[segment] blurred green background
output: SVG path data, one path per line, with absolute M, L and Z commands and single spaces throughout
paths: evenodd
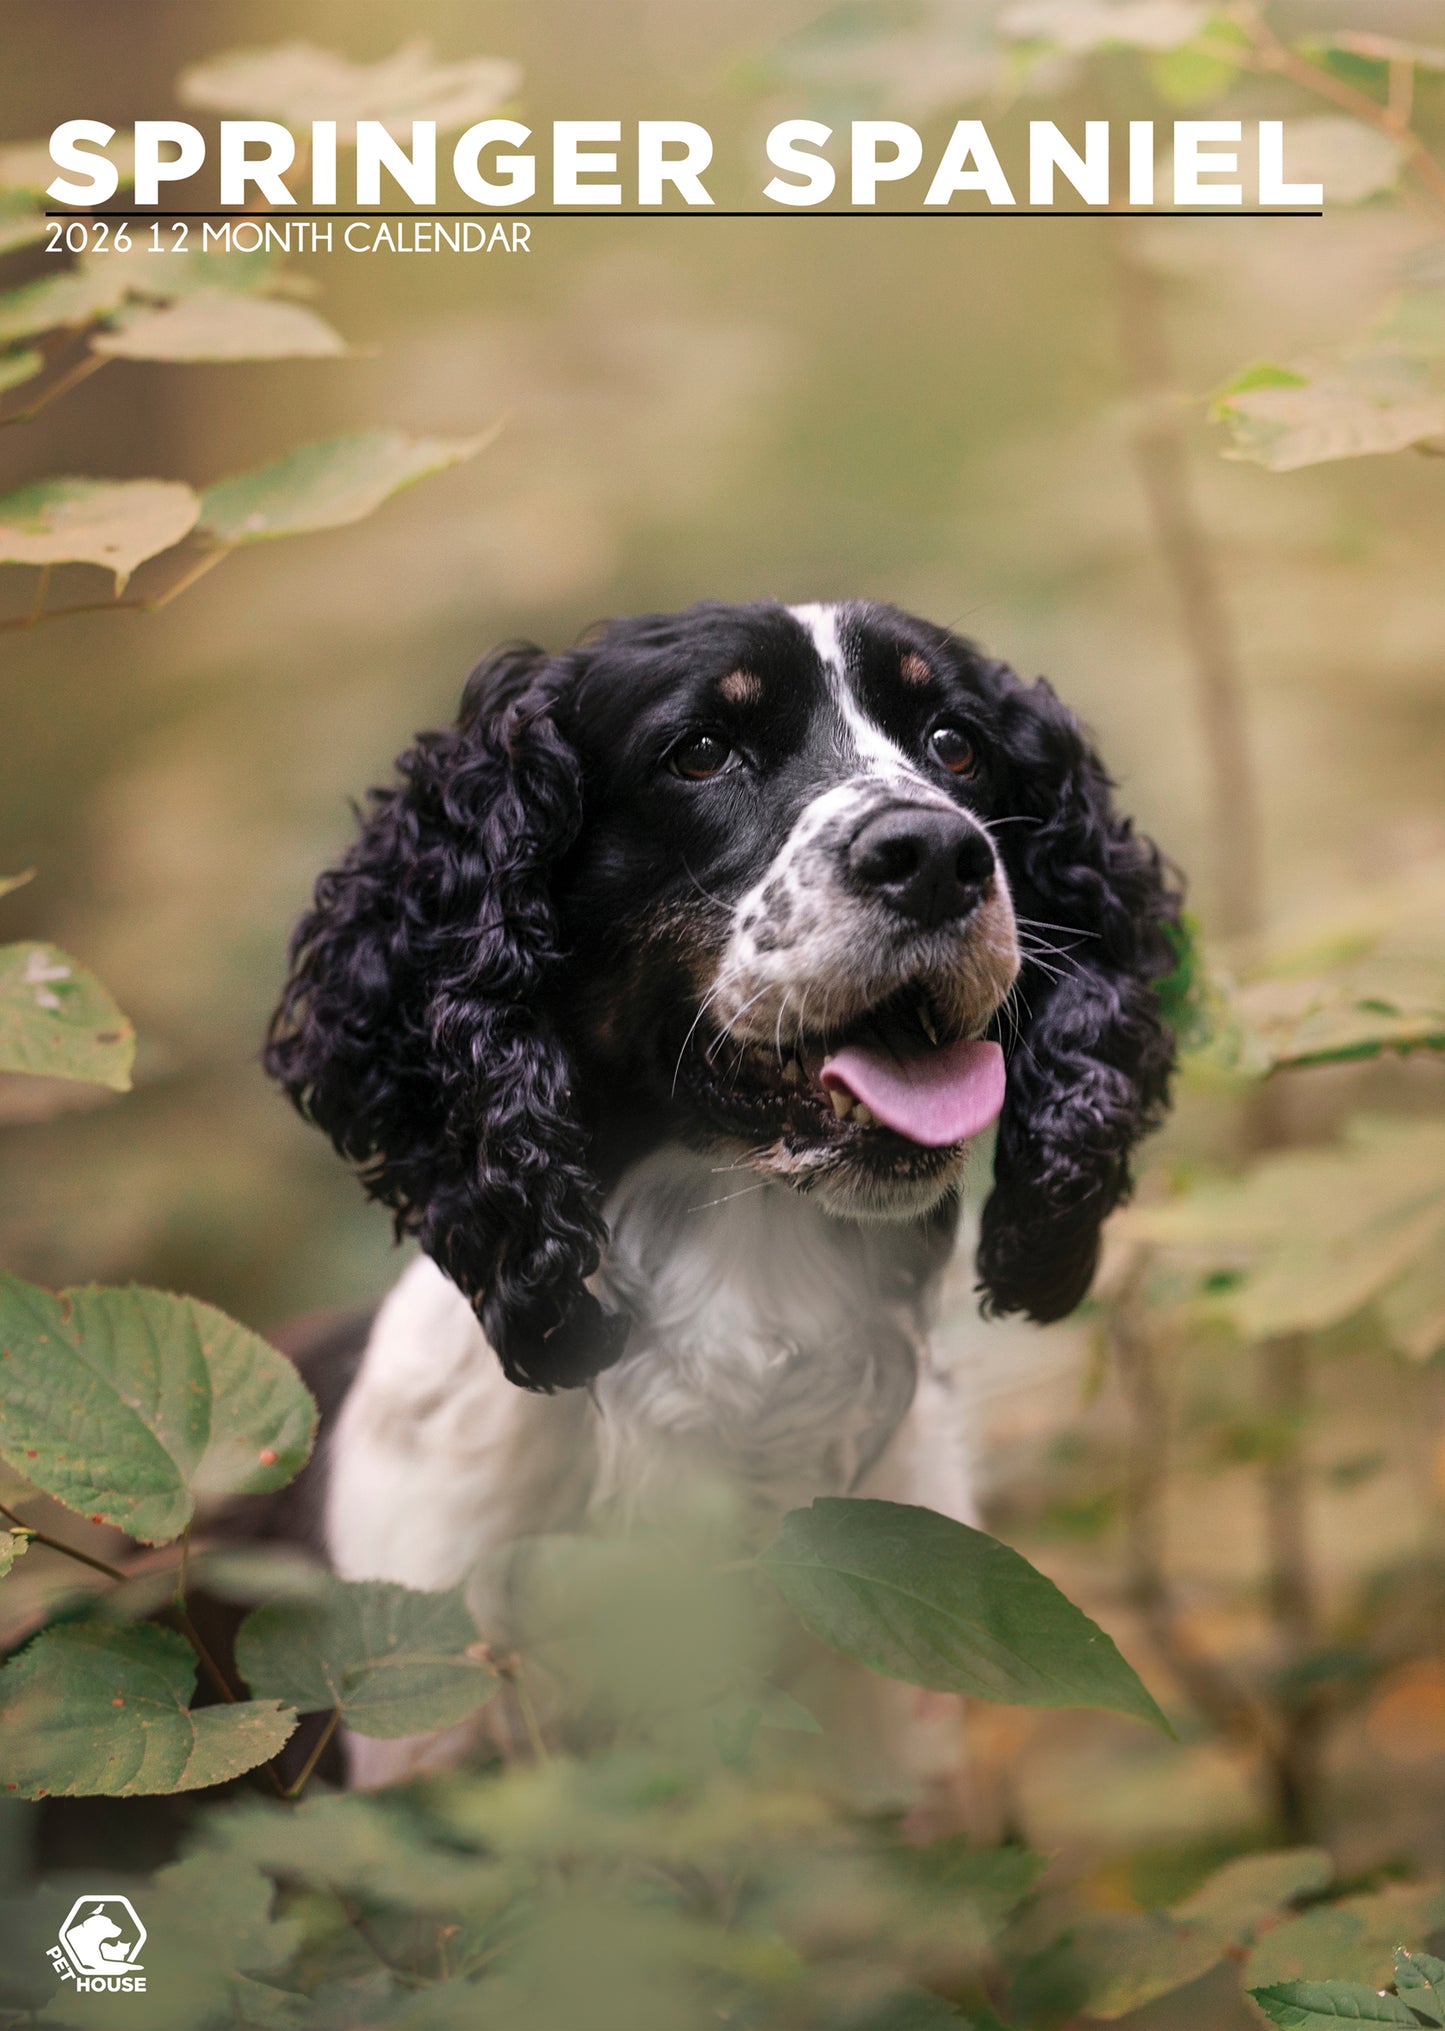
M 207 1297 L 262 1328 L 300 1310 L 376 1297 L 396 1273 L 386 1220 L 262 1079 L 255 1058 L 293 922 L 317 872 L 350 832 L 347 800 L 381 778 L 414 731 L 449 717 L 470 664 L 505 636 L 564 644 L 599 615 L 718 598 L 884 597 L 973 635 L 1028 674 L 1043 671 L 1093 726 L 1129 807 L 1187 872 L 1205 929 L 1213 923 L 1204 725 L 1136 472 L 1111 237 L 1126 229 L 1163 293 L 1195 489 L 1237 637 L 1264 813 L 1267 913 L 1276 926 L 1317 920 L 1445 855 L 1445 675 L 1441 655 L 1441 466 L 1421 457 L 1354 460 L 1281 476 L 1221 460 L 1202 397 L 1248 360 L 1324 352 L 1349 339 L 1431 228 L 1416 210 L 1369 205 L 1314 220 L 838 219 L 535 220 L 531 256 L 330 256 L 294 263 L 356 353 L 347 359 L 230 366 L 116 364 L 28 428 L 0 436 L 0 489 L 50 471 L 211 481 L 322 434 L 377 423 L 448 436 L 506 424 L 490 451 L 411 490 L 356 527 L 244 552 L 160 615 L 87 616 L 0 638 L 0 870 L 40 870 L 6 905 L 7 937 L 51 937 L 101 975 L 141 1034 L 137 1092 L 10 1126 L 0 1161 L 0 1261 L 38 1281 L 137 1278 Z M 756 202 L 765 129 L 802 107 L 798 91 L 765 89 L 765 58 L 817 9 L 638 0 L 615 6 L 235 0 L 204 6 L 10 0 L 0 81 L 0 134 L 27 139 L 70 117 L 189 116 L 172 89 L 184 65 L 232 47 L 304 37 L 365 60 L 425 31 L 443 56 L 505 55 L 524 66 L 523 117 L 698 118 L 716 137 L 718 201 Z M 1009 1534 L 1106 1620 L 1121 1611 L 1110 1487 L 1111 1401 L 1087 1401 L 1089 1329 L 977 1331 L 961 1280 L 948 1327 L 978 1371 L 986 1473 Z M 999 1815 L 1041 1846 L 1080 1840 L 1097 1852 L 1248 1839 L 1259 1809 L 1230 1747 L 1205 1734 L 1176 1750 L 1093 1716 L 992 1716 L 978 1727 L 1001 1772 Z M 1442 1527 L 1439 1378 L 1390 1379 L 1378 1352 L 1350 1344 L 1328 1370 L 1321 1456 L 1364 1459 L 1410 1426 L 1412 1508 L 1388 1474 L 1344 1475 L 1322 1546 L 1331 1586 Z M 1445 1670 L 1427 1658 L 1359 1715 L 1340 1780 L 1349 1859 L 1444 1861 Z M 1182 1560 L 1209 1642 L 1245 1645 L 1254 1483 L 1216 1458 L 1172 1487 Z M 1437 1100 L 1439 1068 L 1407 1063 L 1318 1075 L 1292 1106 L 1296 1137 L 1319 1139 L 1357 1101 L 1410 1112 Z M 1229 1144 L 1235 1126 L 1220 1102 L 1189 1094 L 1155 1156 L 1161 1176 Z M 1208 1346 L 1194 1353 L 1198 1423 L 1220 1429 L 1239 1374 Z M 1370 27 L 1445 31 L 1438 5 L 1371 3 Z M 34 575 L 8 567 L 9 611 L 23 611 Z M 1304 0 L 1291 20 L 1361 17 Z M 932 148 L 952 115 L 918 116 Z

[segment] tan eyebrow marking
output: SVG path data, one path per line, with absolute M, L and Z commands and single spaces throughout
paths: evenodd
M 930 682 L 932 673 L 925 659 L 919 653 L 909 650 L 903 655 L 900 662 L 899 672 L 902 682 L 911 687 L 920 687 Z
M 735 705 L 744 705 L 756 703 L 762 695 L 762 684 L 760 678 L 754 673 L 744 669 L 735 669 L 722 678 L 718 687 L 720 695 L 725 702 Z

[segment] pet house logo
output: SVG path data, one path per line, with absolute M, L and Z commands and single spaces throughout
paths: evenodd
M 147 1985 L 138 1959 L 148 1934 L 131 1902 L 119 1894 L 81 1896 L 59 1929 L 59 1943 L 48 1954 L 61 1978 L 74 1981 L 78 1992 L 144 1992 Z

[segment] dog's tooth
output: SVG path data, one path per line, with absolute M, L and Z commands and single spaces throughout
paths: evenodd
M 919 1010 L 919 1019 L 922 1027 L 931 1044 L 937 1048 L 939 1040 L 936 1025 L 926 1004 L 921 1004 Z
M 852 1096 L 842 1089 L 834 1088 L 828 1092 L 836 1116 L 841 1120 L 848 1119 L 853 1109 L 854 1104 Z
M 789 1058 L 784 1061 L 780 1075 L 784 1083 L 791 1086 L 796 1086 L 801 1083 L 803 1076 L 802 1069 L 795 1058 Z
M 865 1127 L 875 1125 L 877 1119 L 872 1112 L 865 1104 L 859 1102 L 855 1104 L 852 1116 L 854 1123 Z

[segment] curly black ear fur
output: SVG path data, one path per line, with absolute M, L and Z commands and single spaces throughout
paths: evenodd
M 1023 1312 L 1042 1323 L 1062 1318 L 1085 1296 L 1096 1268 L 1101 1223 L 1130 1189 L 1130 1156 L 1137 1140 L 1158 1122 L 1166 1106 L 1175 1045 L 1161 1011 L 1156 985 L 1175 965 L 1168 927 L 1178 922 L 1180 897 L 1175 876 L 1151 842 L 1137 835 L 1113 807 L 1110 782 L 1077 722 L 1042 679 L 1027 687 L 1002 671 L 1004 752 L 1014 777 L 1013 811 L 1026 822 L 1001 829 L 998 843 L 1008 867 L 1026 955 L 1016 997 L 1017 1032 L 1004 1022 L 998 1033 L 1009 1055 L 1007 1095 L 998 1131 L 993 1192 L 984 1209 L 977 1268 L 986 1309 L 995 1314 Z
M 399 782 L 370 794 L 359 838 L 337 867 L 323 874 L 292 943 L 290 977 L 270 1028 L 263 1061 L 298 1106 L 360 1170 L 368 1193 L 393 1209 L 398 1233 L 411 1233 L 471 1301 L 510 1379 L 537 1390 L 581 1384 L 618 1355 L 626 1328 L 584 1289 L 605 1237 L 598 1187 L 588 1168 L 585 1132 L 574 1111 L 568 1055 L 545 1010 L 560 960 L 549 878 L 580 827 L 580 764 L 551 716 L 566 668 L 528 647 L 499 651 L 472 674 L 457 727 L 424 736 L 399 761 Z

